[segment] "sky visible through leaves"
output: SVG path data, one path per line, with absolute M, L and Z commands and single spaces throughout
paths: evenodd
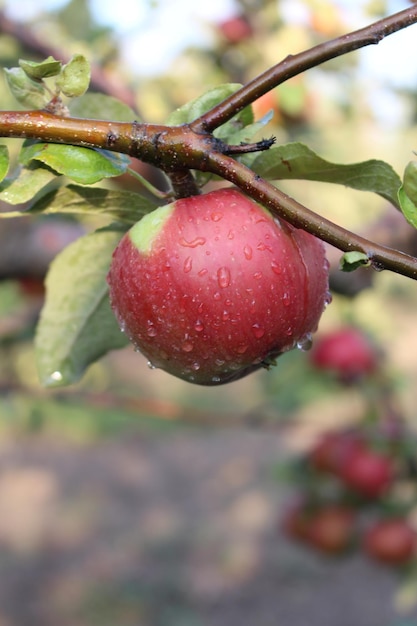
M 214 33 L 211 26 L 229 17 L 238 11 L 236 0 L 211 0 L 207 3 L 188 0 L 121 0 L 116 4 L 111 0 L 89 0 L 92 13 L 99 24 L 112 27 L 118 35 L 122 58 L 138 76 L 151 76 L 167 71 L 174 58 L 189 46 L 212 47 Z M 359 52 L 359 76 L 365 83 L 369 92 L 370 105 L 381 122 L 394 126 L 403 115 L 402 106 L 392 89 L 406 89 L 415 90 L 417 83 L 417 24 L 385 39 L 377 46 L 369 46 Z M 51 11 L 65 5 L 68 0 L 21 0 L 17 3 L 13 0 L 3 0 L 3 4 L 11 18 L 25 20 L 35 19 L 42 11 Z M 335 5 L 340 7 L 347 30 L 361 27 L 373 20 L 364 10 L 370 0 L 333 0 Z M 308 24 L 308 2 L 304 0 L 279 0 L 279 9 L 287 22 Z M 407 8 L 410 3 L 406 0 L 390 0 L 386 3 L 390 13 Z

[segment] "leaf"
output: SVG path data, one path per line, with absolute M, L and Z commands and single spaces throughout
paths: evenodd
M 49 214 L 66 213 L 64 214 L 104 215 L 132 224 L 136 223 L 144 215 L 155 209 L 158 205 L 147 197 L 134 192 L 119 190 L 109 190 L 96 187 L 92 188 L 69 185 L 45 195 L 24 214 L 34 214 L 38 213 Z
M 265 178 L 274 180 L 285 179 L 301 179 L 340 184 L 357 190 L 375 192 L 390 202 L 395 206 L 399 207 L 398 196 L 398 190 L 401 185 L 401 180 L 398 175 L 389 164 L 379 160 L 372 160 L 351 164 L 337 164 L 324 160 L 302 143 L 291 143 L 274 147 L 256 156 L 250 165 L 254 172 Z
M 41 62 L 34 62 L 34 61 L 19 59 L 19 65 L 29 78 L 36 81 L 41 81 L 42 79 L 58 75 L 61 71 L 62 63 L 56 60 L 51 56 Z
M 211 109 L 241 88 L 241 84 L 235 83 L 228 83 L 216 87 L 208 91 L 197 98 L 187 103 L 170 114 L 166 122 L 167 125 L 178 125 L 190 123 Z M 214 131 L 214 136 L 231 145 L 236 145 L 249 142 L 260 129 L 269 121 L 270 117 L 266 116 L 260 120 L 254 122 L 254 118 L 252 106 L 248 106 L 223 125 Z M 217 177 L 206 172 L 197 171 L 196 176 L 197 184 L 201 187 L 207 184 L 212 179 Z
M 106 278 L 113 251 L 123 233 L 107 230 L 95 232 L 79 239 L 64 249 L 52 263 L 46 281 L 46 301 L 39 320 L 35 340 L 36 356 L 41 383 L 48 387 L 71 384 L 79 380 L 89 365 L 109 351 L 123 347 L 128 344 L 128 340 L 121 332 L 110 307 Z
M 360 267 L 366 266 L 370 266 L 370 261 L 367 255 L 359 251 L 351 251 L 345 253 L 341 258 L 339 265 L 339 270 L 346 272 L 350 272 L 354 271 Z
M 417 207 L 407 194 L 403 185 L 398 192 L 398 197 L 400 204 L 401 210 L 404 216 L 409 223 L 415 228 L 417 228 Z
M 91 93 L 89 92 L 73 100 L 69 104 L 69 109 L 73 117 L 107 120 L 109 121 L 132 122 L 137 118 L 135 112 L 125 103 L 111 96 L 99 93 Z
M 21 204 L 33 199 L 37 193 L 52 181 L 56 177 L 54 173 L 47 169 L 42 167 L 34 168 L 21 168 L 17 170 L 14 178 L 8 178 L 3 180 L 0 184 L 0 200 L 13 205 Z M 8 213 L 0 213 L 0 217 L 8 217 Z
M 17 68 L 4 69 L 8 85 L 13 95 L 20 104 L 29 109 L 42 109 L 48 102 L 50 97 L 43 83 L 32 81 L 21 67 Z
M 86 185 L 96 183 L 104 178 L 117 176 L 126 172 L 131 161 L 127 156 L 103 150 L 93 149 L 71 145 L 44 143 L 32 143 L 22 148 L 19 159 L 23 165 L 27 165 L 33 159 L 41 162 L 50 167 L 55 171 L 70 178 L 74 181 Z
M 7 174 L 9 167 L 9 154 L 7 146 L 3 145 L 0 145 L 0 182 L 4 179 Z
M 241 88 L 241 84 L 233 83 L 228 83 L 216 87 L 208 91 L 197 98 L 187 103 L 170 114 L 166 123 L 169 125 L 179 125 L 189 123 L 193 121 L 211 109 Z M 233 143 L 232 139 L 234 135 L 245 127 L 253 123 L 254 120 L 252 108 L 253 107 L 249 106 L 241 111 L 225 124 L 215 131 L 214 135 L 226 141 L 227 140 Z
M 417 204 L 417 161 L 412 161 L 407 164 L 404 173 L 403 180 L 403 184 L 404 190 L 407 195 L 414 204 Z
M 66 65 L 64 65 L 60 74 L 57 78 L 56 83 L 57 86 L 64 95 L 68 97 L 78 97 L 84 94 L 88 88 L 90 81 L 91 74 L 90 65 L 86 58 L 83 55 L 75 54 Z

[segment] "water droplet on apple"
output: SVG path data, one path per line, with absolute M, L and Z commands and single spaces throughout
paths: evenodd
M 289 293 L 287 292 L 285 292 L 282 298 L 284 306 L 289 307 L 291 303 L 291 299 Z
M 202 321 L 201 320 L 197 320 L 194 326 L 195 330 L 198 332 L 202 332 L 204 329 L 204 325 Z
M 208 273 L 208 269 L 206 268 L 201 269 L 198 273 L 198 276 L 202 277 Z
M 220 267 L 217 272 L 217 276 L 219 287 L 223 288 L 227 288 L 230 284 L 231 280 L 230 270 L 226 267 Z
M 272 247 L 262 242 L 259 242 L 258 246 L 257 244 L 257 250 L 262 251 L 266 251 L 273 252 Z
M 264 274 L 260 271 L 258 271 L 253 274 L 254 279 L 258 280 L 262 279 L 263 275 Z
M 216 359 L 215 362 L 216 365 L 220 367 L 224 365 L 225 364 L 225 360 L 221 359 Z
M 250 245 L 245 245 L 243 250 L 245 258 L 248 260 L 251 260 L 253 256 L 253 251 Z
M 199 370 L 201 366 L 199 362 L 194 362 L 192 366 L 192 368 L 194 371 L 198 371 Z
M 265 333 L 265 329 L 262 327 L 257 323 L 256 323 L 252 325 L 252 331 L 254 335 L 257 339 L 259 339 L 263 337 Z
M 268 222 L 267 218 L 266 213 L 264 217 L 259 211 L 257 207 L 251 207 L 249 211 L 249 214 L 253 222 L 255 223 Z
M 215 222 L 216 222 L 220 221 L 223 217 L 223 213 L 217 212 L 213 212 L 211 215 L 211 219 Z
M 147 329 L 147 333 L 149 337 L 154 337 L 157 335 L 157 331 L 156 327 L 152 324 L 150 324 Z
M 230 313 L 226 310 L 224 310 L 222 314 L 222 321 L 228 321 L 230 317 Z
M 212 379 L 212 383 L 219 383 L 221 380 L 219 376 L 213 376 Z
M 332 300 L 332 294 L 328 291 L 325 296 L 324 304 L 324 308 L 326 308 L 331 304 Z
M 299 340 L 298 340 L 296 345 L 298 349 L 302 350 L 303 351 L 307 351 L 311 349 L 313 342 L 311 333 L 307 333 L 306 335 Z
M 230 240 L 234 239 L 234 235 L 235 236 L 233 231 L 231 230 L 229 230 L 227 237 Z
M 183 236 L 179 241 L 180 245 L 184 247 L 197 248 L 195 247 L 203 245 L 207 242 L 205 237 L 197 237 L 190 241 L 187 241 Z
M 187 257 L 184 262 L 184 264 L 183 269 L 185 273 L 189 273 L 191 271 L 192 267 L 192 259 L 191 257 Z
M 194 347 L 193 343 L 190 341 L 186 341 L 182 344 L 181 348 L 184 352 L 188 352 L 187 353 L 192 351 Z
M 236 352 L 241 355 L 245 353 L 247 351 L 248 347 L 247 345 L 241 344 L 236 348 Z
M 213 299 L 217 301 L 221 299 L 221 294 L 219 292 L 215 292 L 213 295 Z
M 274 273 L 278 275 L 280 275 L 282 272 L 281 267 L 275 262 L 277 261 L 271 261 L 271 268 Z

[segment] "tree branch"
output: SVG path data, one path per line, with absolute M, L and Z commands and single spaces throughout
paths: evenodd
M 320 44 L 310 49 L 294 55 L 290 55 L 282 61 L 258 76 L 212 109 L 194 121 L 191 127 L 197 132 L 211 132 L 228 121 L 238 112 L 267 92 L 281 84 L 290 78 L 332 59 L 354 51 L 368 45 L 377 44 L 387 36 L 416 23 L 417 23 L 417 5 L 396 13 L 361 29 Z
M 356 250 L 364 253 L 369 259 L 373 267 L 378 270 L 386 269 L 413 279 L 417 280 L 417 258 L 370 241 L 338 225 L 315 213 L 268 182 L 257 175 L 250 169 L 226 155 L 213 151 L 208 157 L 207 166 L 208 171 L 212 172 L 233 183 L 245 193 L 267 207 L 275 215 L 285 220 L 294 226 L 305 230 L 341 250 L 345 252 Z

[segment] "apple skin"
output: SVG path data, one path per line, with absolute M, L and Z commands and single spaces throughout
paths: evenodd
M 346 486 L 367 498 L 371 499 L 375 499 L 384 495 L 394 481 L 394 466 L 392 461 L 389 457 L 370 449 L 358 449 L 346 458 L 339 471 L 340 478 L 344 482 Z
M 353 382 L 365 376 L 372 374 L 377 370 L 380 357 L 375 348 L 363 332 L 356 328 L 352 327 L 344 327 L 324 335 L 318 339 L 311 353 L 311 362 L 317 369 L 333 371 L 343 382 Z
M 355 515 L 354 510 L 344 505 L 333 504 L 327 504 L 317 511 L 310 522 L 309 535 L 309 541 L 311 545 L 321 552 L 331 555 L 335 555 L 343 553 L 351 546 L 354 538 Z
M 364 449 L 365 445 L 365 441 L 358 431 L 330 431 L 323 434 L 313 447 L 308 456 L 311 466 L 320 471 L 337 475 L 352 455 Z
M 363 547 L 367 555 L 379 562 L 387 565 L 398 566 L 407 563 L 414 557 L 417 545 L 417 538 L 414 529 L 410 527 L 406 520 L 402 518 L 377 520 L 372 526 L 367 529 L 363 539 Z
M 151 366 L 160 368 L 187 381 L 204 385 L 216 385 L 235 380 L 261 367 L 271 365 L 276 357 L 308 339 L 316 329 L 321 315 L 329 300 L 328 283 L 328 266 L 322 242 L 306 232 L 274 219 L 270 213 L 236 189 L 228 188 L 213 191 L 203 195 L 180 199 L 145 216 L 123 237 L 114 253 L 108 277 L 111 304 L 120 325 L 132 342 L 149 360 Z

